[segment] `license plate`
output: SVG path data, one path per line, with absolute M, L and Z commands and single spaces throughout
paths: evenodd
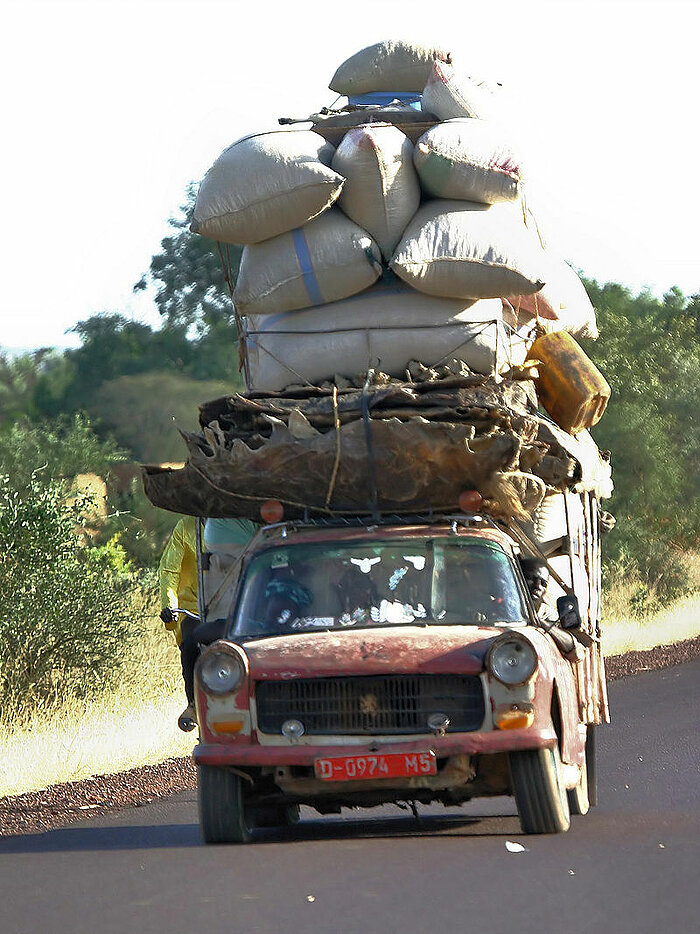
M 348 781 L 433 775 L 437 772 L 436 758 L 433 752 L 409 753 L 334 757 L 315 759 L 315 773 L 318 779 L 328 781 Z

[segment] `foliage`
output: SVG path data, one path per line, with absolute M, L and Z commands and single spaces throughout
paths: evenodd
M 114 541 L 105 547 L 94 547 L 80 530 L 86 502 L 68 500 L 66 485 L 52 480 L 47 483 L 32 478 L 27 487 L 19 491 L 6 476 L 0 479 L 0 706 L 3 718 L 14 717 L 67 696 L 87 698 L 98 694 L 115 682 L 126 647 L 136 639 L 139 629 L 128 613 L 134 579 L 124 555 Z
M 140 463 L 168 463 L 185 461 L 187 450 L 178 430 L 191 431 L 198 430 L 198 407 L 200 403 L 233 391 L 236 387 L 227 382 L 194 380 L 173 372 L 155 371 L 131 376 L 124 376 L 103 384 L 90 406 L 90 413 L 99 419 L 101 429 L 113 435 L 119 444 L 128 448 Z
M 187 203 L 180 208 L 180 216 L 169 220 L 169 224 L 176 231 L 173 236 L 165 238 L 161 243 L 162 252 L 153 256 L 149 270 L 134 287 L 134 291 L 145 290 L 150 282 L 157 286 L 155 301 L 168 326 L 194 328 L 201 334 L 225 324 L 230 324 L 233 311 L 224 270 L 225 266 L 233 284 L 237 275 L 242 251 L 240 247 L 220 244 L 221 254 L 215 242 L 189 231 L 189 227 L 196 199 L 196 188 L 192 183 L 187 190 Z
M 105 476 L 113 462 L 125 459 L 124 455 L 113 442 L 101 440 L 93 431 L 88 420 L 83 415 L 76 415 L 71 419 L 63 418 L 52 424 L 40 422 L 32 424 L 25 416 L 0 434 L 0 473 L 10 476 L 14 488 L 21 491 L 30 487 L 33 482 L 46 483 L 61 479 L 73 480 L 78 474 L 90 472 Z
M 610 507 L 619 520 L 606 542 L 609 575 L 638 572 L 641 582 L 631 607 L 638 614 L 650 613 L 688 590 L 688 578 L 683 557 L 685 550 L 696 547 L 700 538 L 700 425 L 696 416 L 700 406 L 700 336 L 698 318 L 700 295 L 688 300 L 675 288 L 660 301 L 646 291 L 635 297 L 620 285 L 611 283 L 602 286 L 587 280 L 586 285 L 597 312 L 601 338 L 585 347 L 612 387 L 611 402 L 603 419 L 592 431 L 600 448 L 612 450 L 616 490 Z

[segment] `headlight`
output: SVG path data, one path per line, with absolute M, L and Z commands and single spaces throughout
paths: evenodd
M 494 645 L 489 655 L 488 664 L 491 673 L 504 684 L 511 685 L 520 684 L 528 680 L 533 674 L 537 667 L 537 655 L 533 647 L 527 640 L 515 636 L 505 638 Z
M 199 666 L 199 676 L 203 686 L 206 690 L 214 694 L 224 694 L 235 690 L 241 683 L 245 674 L 244 664 L 237 655 L 212 652 L 202 659 Z

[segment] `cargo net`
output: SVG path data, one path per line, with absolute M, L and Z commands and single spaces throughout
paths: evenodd
M 534 383 L 527 379 L 495 379 L 470 372 L 463 363 L 455 361 L 434 369 L 412 361 L 404 381 L 371 370 L 355 380 L 340 377 L 315 387 L 298 386 L 281 393 L 236 393 L 200 406 L 201 433 L 182 433 L 189 455 L 184 469 L 143 468 L 146 494 L 154 505 L 187 515 L 260 518 L 260 505 L 270 498 L 282 502 L 286 519 L 331 516 L 432 513 L 445 514 L 457 511 L 460 493 L 475 489 L 484 497 L 486 510 L 496 517 L 527 519 L 541 502 L 547 488 L 566 489 L 580 480 L 580 464 L 562 444 L 555 425 L 538 413 Z

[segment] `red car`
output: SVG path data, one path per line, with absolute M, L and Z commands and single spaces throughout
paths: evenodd
M 508 532 L 486 517 L 465 515 L 431 524 L 284 524 L 262 530 L 245 555 L 225 638 L 205 649 L 196 667 L 196 700 L 201 742 L 196 746 L 200 826 L 205 842 L 247 842 L 256 826 L 282 825 L 298 819 L 299 804 L 310 805 L 322 814 L 337 813 L 341 807 L 369 807 L 389 802 L 440 802 L 451 807 L 480 796 L 514 795 L 524 833 L 550 833 L 568 830 L 571 814 L 585 814 L 595 794 L 592 716 L 586 714 L 595 645 L 584 650 L 575 637 L 581 623 L 576 599 L 563 600 L 568 618 L 546 623 L 537 616 L 518 563 L 518 545 Z

